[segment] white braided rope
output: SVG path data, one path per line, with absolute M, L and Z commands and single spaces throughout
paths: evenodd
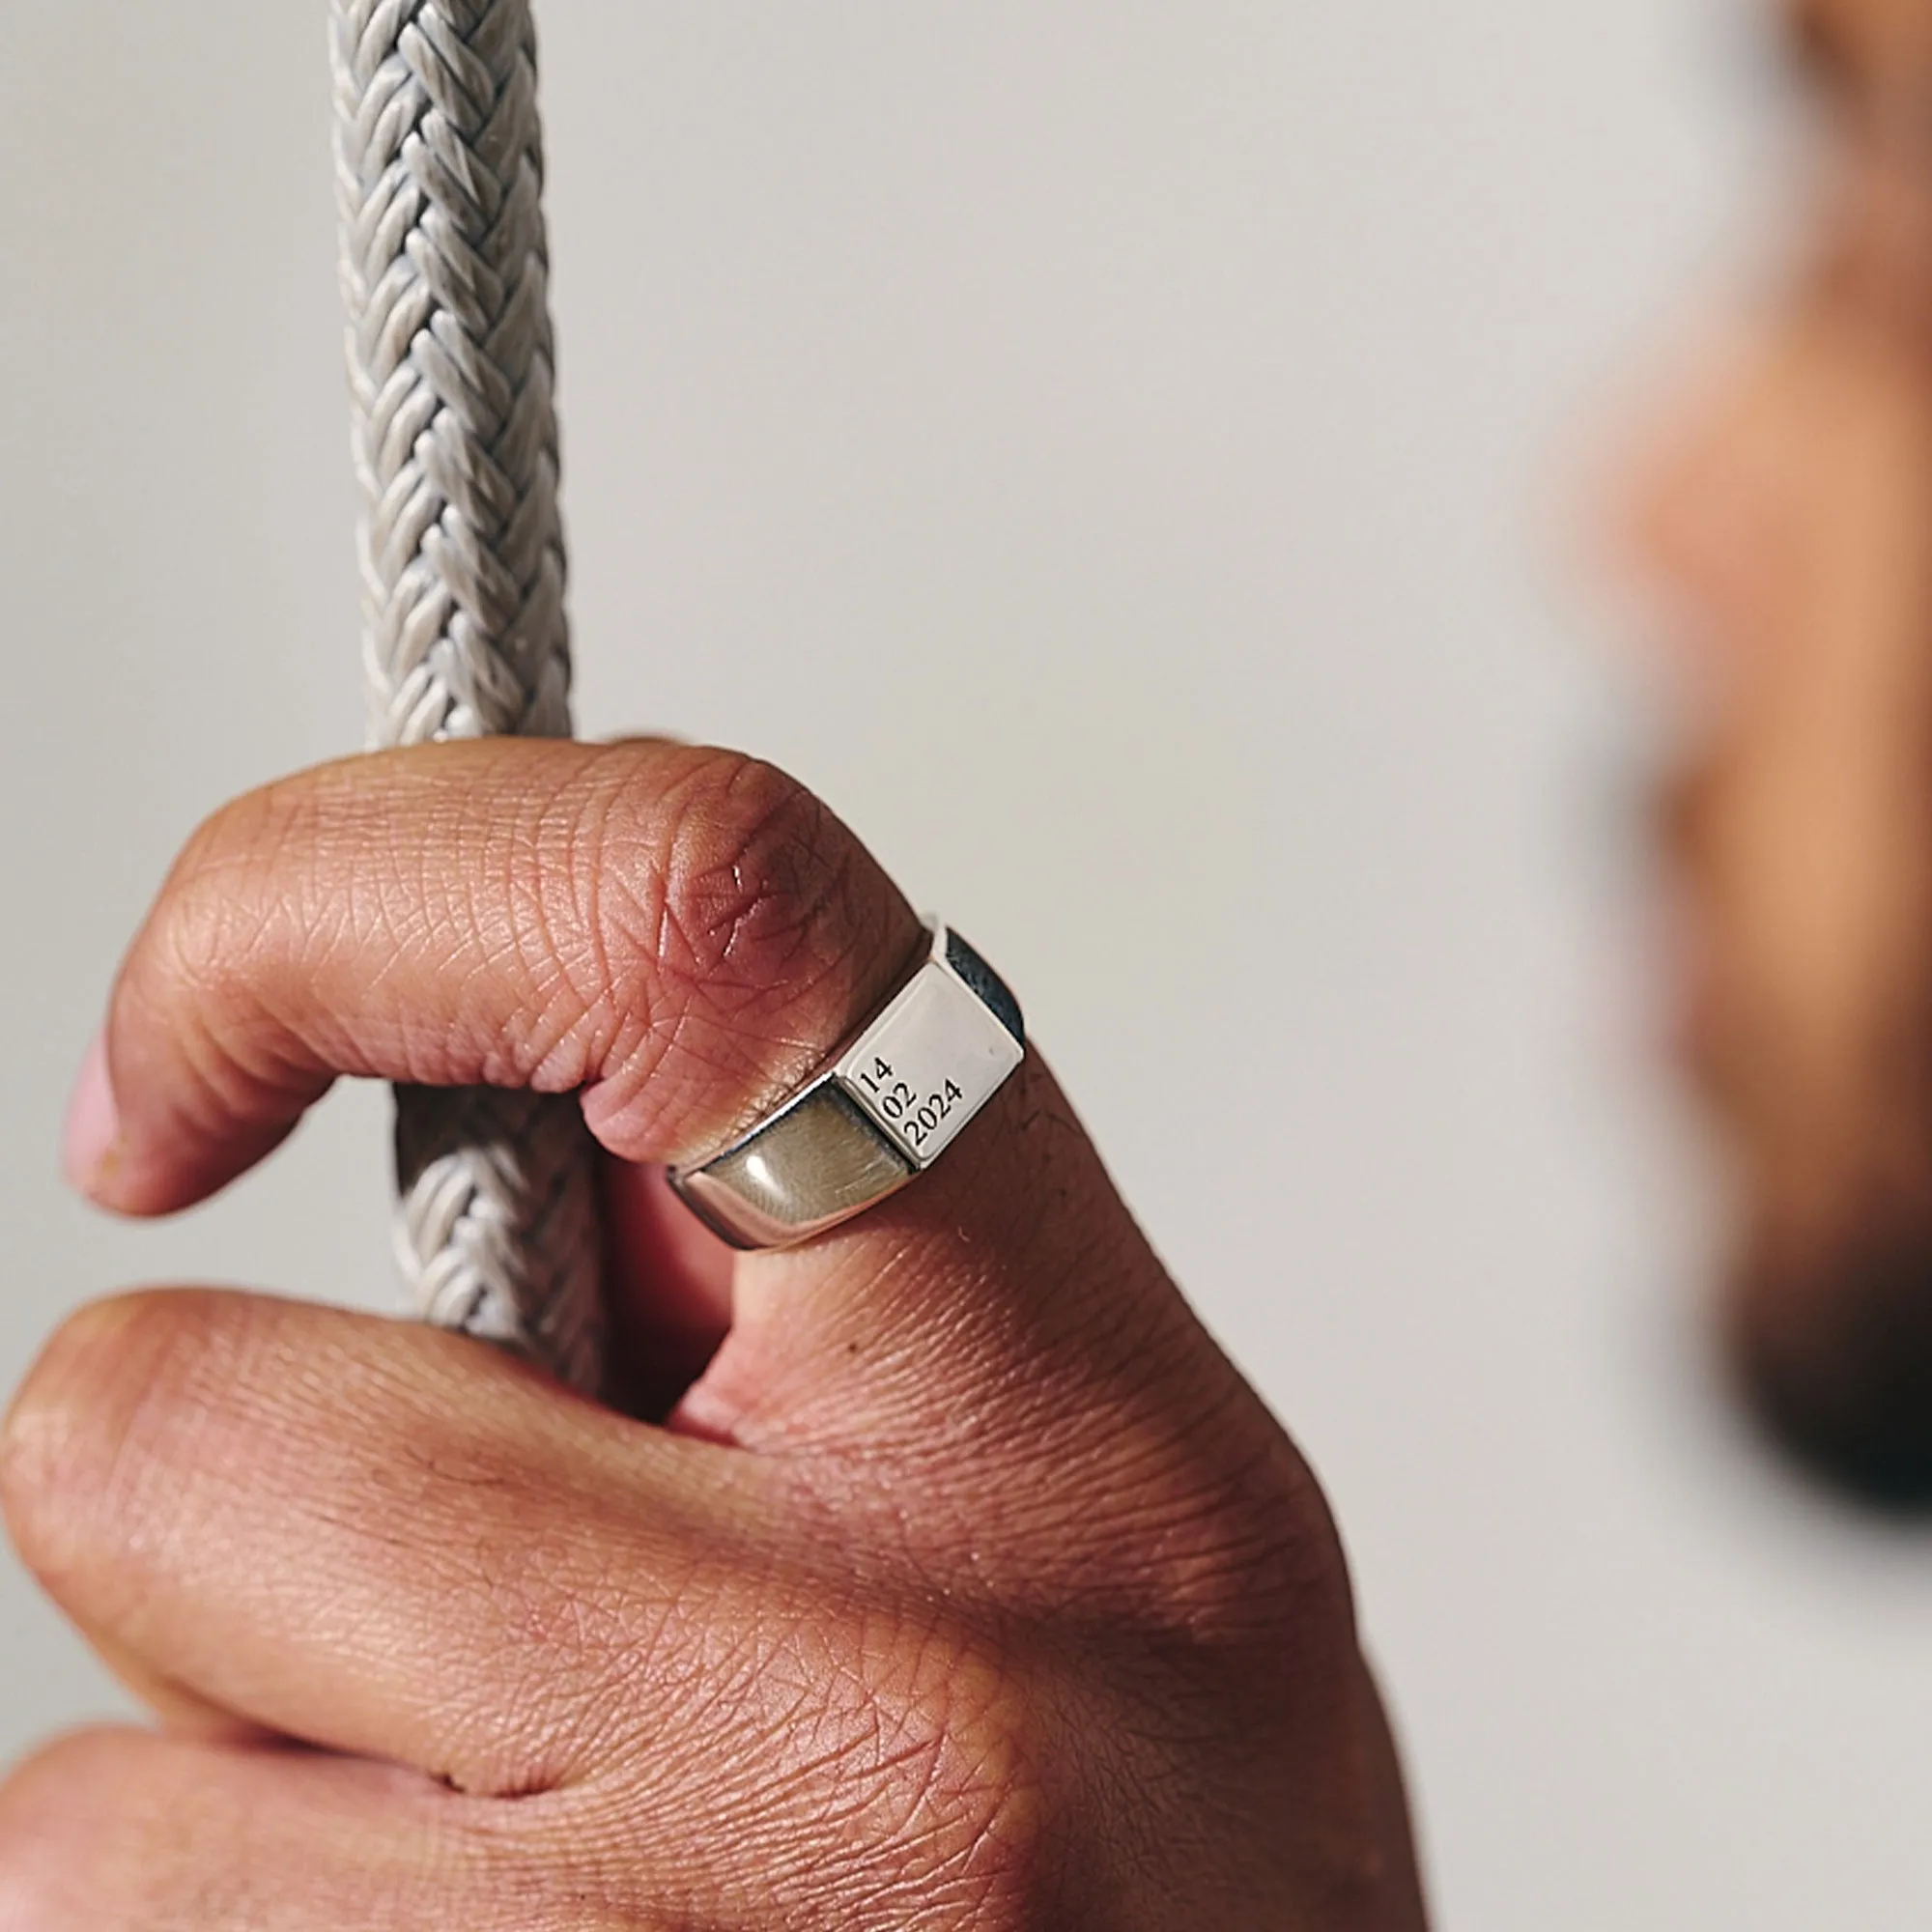
M 364 655 L 373 748 L 493 734 L 569 736 L 569 669 L 541 143 L 529 0 L 331 0 L 337 165 L 355 465 L 365 502 L 359 543 L 364 593 Z M 595 1387 L 602 1350 L 598 1241 L 587 1137 L 575 1100 L 497 1092 L 399 1091 L 397 1256 L 417 1308 L 429 1321 L 518 1347 L 581 1387 Z

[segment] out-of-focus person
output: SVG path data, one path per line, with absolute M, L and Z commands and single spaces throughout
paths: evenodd
M 1817 123 L 1790 260 L 1775 287 L 1681 375 L 1627 499 L 1644 566 L 1665 592 L 1667 637 L 1695 692 L 1695 726 L 1658 813 L 1682 939 L 1676 1037 L 1736 1176 L 1740 1208 L 1722 1313 L 1729 1354 L 1760 1415 L 1815 1468 L 1885 1501 L 1932 1503 L 1932 0 L 1798 0 L 1780 22 Z

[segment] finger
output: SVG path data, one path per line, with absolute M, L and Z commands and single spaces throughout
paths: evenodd
M 759 1759 L 718 1758 L 694 1793 L 673 1806 L 643 1783 L 496 1802 L 455 1793 L 401 1769 L 283 1747 L 230 1748 L 134 1730 L 99 1729 L 60 1740 L 0 1781 L 0 1932 L 621 1932 L 651 1926 L 766 1932 L 777 1926 L 872 1927 L 917 1922 L 984 1925 L 1040 1922 L 1023 1900 L 1037 1890 L 1038 1861 L 1027 1806 L 944 1818 L 904 1739 L 889 1740 L 910 1771 L 818 1791 L 809 1811 L 798 1804 L 796 1761 L 768 1747 Z
M 127 1730 L 99 1730 L 74 1736 L 44 1749 L 0 1785 L 0 1932 L 138 1932 L 193 1926 L 197 1932 L 337 1932 L 348 1925 L 379 1932 L 433 1925 L 523 1927 L 534 1922 L 528 1887 L 516 1885 L 499 1840 L 472 1805 L 411 1774 L 368 1764 L 270 1747 L 241 1748 Z
M 182 1293 L 124 1298 L 85 1312 L 62 1329 L 22 1390 L 0 1440 L 0 1503 L 22 1557 L 72 1618 L 154 1678 L 269 1731 L 352 1754 L 407 1763 L 475 1793 L 553 1789 L 585 1773 L 638 1725 L 671 1730 L 664 1685 L 637 1675 L 637 1642 L 654 1641 L 653 1664 L 672 1680 L 689 1644 L 691 1607 L 724 1588 L 717 1573 L 752 1546 L 766 1568 L 783 1547 L 783 1528 L 753 1486 L 763 1468 L 755 1460 L 624 1423 L 482 1346 L 411 1326 L 252 1297 Z
M 1002 1857 L 1027 1861 L 1039 1746 L 1057 1723 L 997 1629 L 879 1558 L 759 1459 L 664 1436 L 597 1410 L 473 1343 L 335 1312 L 232 1296 L 173 1293 L 109 1304 L 68 1326 L 29 1381 L 0 1444 L 0 1494 L 23 1555 L 65 1605 L 166 1678 L 293 1738 L 414 1768 L 522 1819 L 559 1821 L 581 1805 L 601 1836 L 580 1877 L 634 1873 L 627 1923 L 765 1926 L 776 1888 L 823 1895 L 822 1923 L 887 1922 L 838 1909 L 843 1886 L 896 1900 L 996 1878 Z M 586 1923 L 533 1911 L 526 1923 Z M 734 1495 L 721 1469 L 755 1488 Z M 446 1910 L 422 1922 L 471 1922 Z
M 101 1204 L 137 1215 L 174 1210 L 205 1196 L 270 1151 L 339 1073 L 435 1086 L 492 1085 L 585 1094 L 586 1118 L 609 1149 L 631 1160 L 668 1163 L 711 1151 L 813 1071 L 829 1049 L 874 1009 L 916 950 L 920 930 L 904 901 L 842 824 L 791 780 L 738 755 L 659 744 L 608 747 L 503 742 L 435 747 L 329 766 L 267 788 L 215 814 L 188 845 L 127 959 L 112 1002 L 103 1053 L 91 1058 L 70 1133 L 73 1166 Z

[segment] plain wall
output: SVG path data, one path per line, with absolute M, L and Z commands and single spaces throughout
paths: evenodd
M 1559 562 L 1584 427 L 1618 418 L 1630 362 L 1748 197 L 1757 100 L 1736 22 L 1702 0 L 1492 0 L 1390 8 L 1287 0 L 855 0 L 812 6 L 544 0 L 556 270 L 584 729 L 656 725 L 756 748 L 806 777 L 1007 971 L 1160 1249 L 1323 1470 L 1356 1559 L 1363 1616 L 1404 1732 L 1445 1928 L 1919 1926 L 1932 1911 L 1932 1546 L 1837 1514 L 1757 1461 L 1706 1388 L 1689 1299 L 1699 1241 L 1687 1147 L 1630 1058 L 1628 871 L 1617 834 L 1636 706 Z M 117 1284 L 218 1279 L 385 1306 L 384 1096 L 343 1093 L 266 1173 L 178 1226 L 112 1228 L 58 1191 L 54 1128 L 115 959 L 179 840 L 224 795 L 355 745 L 360 726 L 322 8 L 61 0 L 0 23 L 0 719 L 2 1383 L 14 1383 L 63 1311 Z M 12 1560 L 0 1556 L 0 1757 L 118 1700 Z

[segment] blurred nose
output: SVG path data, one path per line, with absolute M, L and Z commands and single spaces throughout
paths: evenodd
M 1734 326 L 1679 360 L 1675 372 L 1662 384 L 1612 492 L 1612 524 L 1620 563 L 1662 607 L 1646 646 L 1666 653 L 1669 671 L 1702 691 L 1733 675 L 1752 630 L 1750 602 L 1762 593 L 1768 544 L 1775 542 L 1775 491 L 1767 464 L 1766 403 L 1774 387 L 1776 347 L 1769 328 Z

